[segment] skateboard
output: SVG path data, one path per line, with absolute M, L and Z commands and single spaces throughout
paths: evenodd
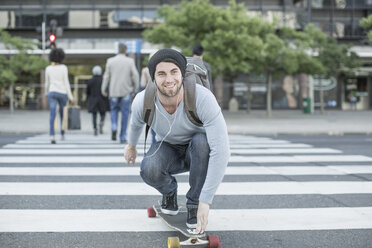
M 219 248 L 219 239 L 217 235 L 212 235 L 206 236 L 206 233 L 200 234 L 194 234 L 195 229 L 191 229 L 186 226 L 187 212 L 186 208 L 180 208 L 178 214 L 174 216 L 165 214 L 161 212 L 160 206 L 155 205 L 147 208 L 148 216 L 152 218 L 157 216 L 171 228 L 179 232 L 183 235 L 189 239 L 180 242 L 179 237 L 168 237 L 168 248 L 180 248 L 182 244 L 186 246 L 195 245 L 205 245 L 211 248 Z M 202 239 L 206 237 L 206 240 Z

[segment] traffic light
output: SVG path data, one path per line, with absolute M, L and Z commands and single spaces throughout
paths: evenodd
M 56 40 L 56 35 L 53 33 L 52 32 L 49 36 L 50 46 L 50 48 L 55 48 L 56 46 L 55 42 Z
M 40 27 L 36 27 L 36 31 L 38 34 L 38 48 L 41 49 L 52 49 L 57 47 L 56 41 L 57 37 L 61 37 L 63 33 L 63 31 L 62 27 L 58 27 L 57 24 L 58 24 L 56 20 L 53 18 L 50 22 L 49 26 L 45 26 L 44 22 Z M 44 24 L 44 29 L 43 27 Z
M 45 49 L 49 49 L 50 47 L 51 42 L 50 41 L 50 37 L 49 37 L 51 33 L 49 27 L 46 27 L 44 31 L 45 32 L 43 35 L 43 31 L 41 26 L 39 27 L 37 27 L 36 30 L 38 34 L 38 42 L 37 46 L 39 49 L 43 49 L 43 43 Z M 43 39 L 44 37 L 44 41 Z
M 49 41 L 52 43 L 54 43 L 56 39 L 56 38 L 55 34 L 50 34 L 49 37 Z
M 51 20 L 50 21 L 50 32 L 49 36 L 50 46 L 51 49 L 56 48 L 56 35 L 57 27 L 58 23 L 57 20 L 53 19 Z

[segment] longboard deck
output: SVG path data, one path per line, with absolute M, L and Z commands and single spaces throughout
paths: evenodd
M 193 233 L 195 229 L 191 229 L 186 226 L 187 215 L 187 211 L 185 210 L 180 210 L 178 214 L 173 216 L 172 215 L 168 215 L 161 212 L 160 206 L 156 206 L 154 205 L 153 207 L 159 217 L 170 227 L 180 232 L 185 236 L 191 238 L 203 238 L 207 235 L 205 233 L 201 234 L 195 234 Z

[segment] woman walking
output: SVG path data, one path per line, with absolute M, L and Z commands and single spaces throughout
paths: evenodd
M 56 115 L 57 103 L 59 106 L 59 110 L 61 131 L 61 139 L 64 140 L 64 130 L 62 129 L 63 109 L 67 102 L 67 97 L 73 102 L 73 98 L 68 77 L 68 70 L 66 65 L 62 64 L 65 55 L 64 51 L 60 48 L 52 49 L 49 55 L 50 65 L 46 67 L 45 74 L 45 92 L 47 96 L 50 110 L 50 131 L 49 131 L 51 143 L 56 144 L 54 125 Z

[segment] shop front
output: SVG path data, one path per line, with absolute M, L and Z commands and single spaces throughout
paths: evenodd
M 368 110 L 372 109 L 372 97 L 371 99 L 372 91 L 372 68 L 363 67 L 354 71 L 347 76 L 342 84 L 343 88 L 342 93 L 342 110 Z

